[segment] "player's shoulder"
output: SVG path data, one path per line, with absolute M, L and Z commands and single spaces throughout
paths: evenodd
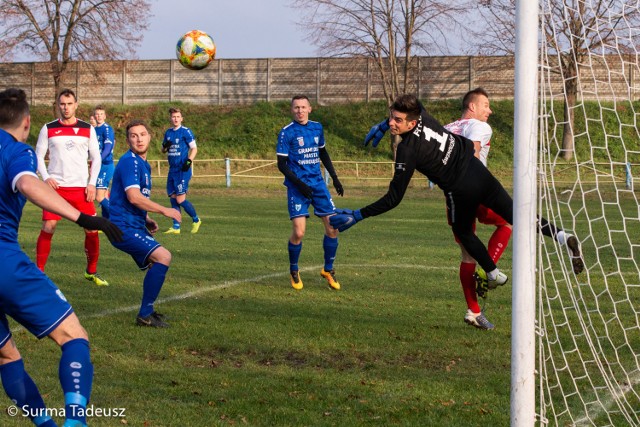
M 292 131 L 294 128 L 296 123 L 295 121 L 291 121 L 291 122 L 284 126 L 283 126 L 279 132 L 279 135 L 283 135 L 287 133 Z
M 323 127 L 321 123 L 316 121 L 309 120 L 307 123 L 307 127 L 310 129 L 322 129 Z
M 80 119 L 77 119 L 76 125 L 72 127 L 85 128 L 90 128 L 92 127 L 90 123 Z

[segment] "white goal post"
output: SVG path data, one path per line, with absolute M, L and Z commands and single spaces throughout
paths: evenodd
M 640 161 L 640 2 L 633 0 L 600 1 L 576 0 L 517 0 L 516 5 L 516 72 L 514 138 L 514 235 L 511 400 L 511 426 L 640 426 L 640 199 L 635 191 Z M 535 232 L 536 212 L 579 239 L 586 270 L 575 275 L 566 247 Z

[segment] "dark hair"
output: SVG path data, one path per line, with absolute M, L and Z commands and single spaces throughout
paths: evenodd
M 59 101 L 62 96 L 69 96 L 73 97 L 74 101 L 77 102 L 77 98 L 75 93 L 73 90 L 69 89 L 63 89 L 58 95 L 57 100 Z
M 175 113 L 181 113 L 181 110 L 178 108 L 173 107 L 169 108 L 169 114 L 171 115 Z
M 128 123 L 126 127 L 126 135 L 128 139 L 128 135 L 130 128 L 137 126 L 144 126 L 148 133 L 150 133 L 149 128 L 145 122 L 143 120 L 135 119 Z
M 394 101 L 390 108 L 392 110 L 403 113 L 407 113 L 407 120 L 416 120 L 420 117 L 421 109 L 421 105 L 419 101 L 416 96 L 408 94 L 404 94 L 397 97 Z
M 11 128 L 19 126 L 24 117 L 29 115 L 29 105 L 24 90 L 16 88 L 10 88 L 0 92 L 0 127 L 5 128 Z
M 94 106 L 94 113 L 97 110 L 106 111 L 106 110 L 101 104 Z
M 466 93 L 463 98 L 462 103 L 462 111 L 466 111 L 471 103 L 475 102 L 478 96 L 485 96 L 488 100 L 489 96 L 488 93 L 481 87 L 472 90 Z
M 305 95 L 296 95 L 291 98 L 291 103 L 292 105 L 294 101 L 299 100 L 307 100 L 307 103 L 308 101 L 310 105 L 310 101 L 309 98 Z

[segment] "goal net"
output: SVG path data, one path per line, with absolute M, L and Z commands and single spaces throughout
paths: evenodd
M 538 387 L 537 410 L 540 425 L 569 426 L 640 426 L 640 205 L 639 201 L 640 181 L 640 5 L 637 1 L 619 0 L 609 2 L 576 0 L 540 0 L 539 101 L 538 213 L 579 238 L 586 270 L 578 275 L 573 273 L 566 249 L 550 239 L 538 237 L 537 373 Z

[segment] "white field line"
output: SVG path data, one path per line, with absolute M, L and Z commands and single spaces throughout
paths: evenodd
M 290 274 L 286 270 L 280 272 L 257 276 L 250 278 L 239 279 L 215 284 L 209 286 L 201 287 L 195 290 L 184 293 L 161 298 L 156 301 L 157 304 L 188 299 L 196 297 L 214 291 L 254 282 L 260 282 L 271 278 L 286 277 Z M 96 313 L 79 315 L 81 323 L 83 319 L 97 319 L 106 317 L 121 313 L 135 312 L 139 310 L 140 304 L 135 305 L 123 306 L 114 308 Z M 439 270 L 455 270 L 455 267 L 444 267 L 402 264 L 395 265 L 384 265 L 383 267 L 389 269 Z M 371 264 L 339 264 L 343 268 L 372 268 Z M 322 269 L 322 265 L 317 265 L 299 269 L 303 272 Z M 22 325 L 11 329 L 11 333 L 15 333 L 22 330 Z

